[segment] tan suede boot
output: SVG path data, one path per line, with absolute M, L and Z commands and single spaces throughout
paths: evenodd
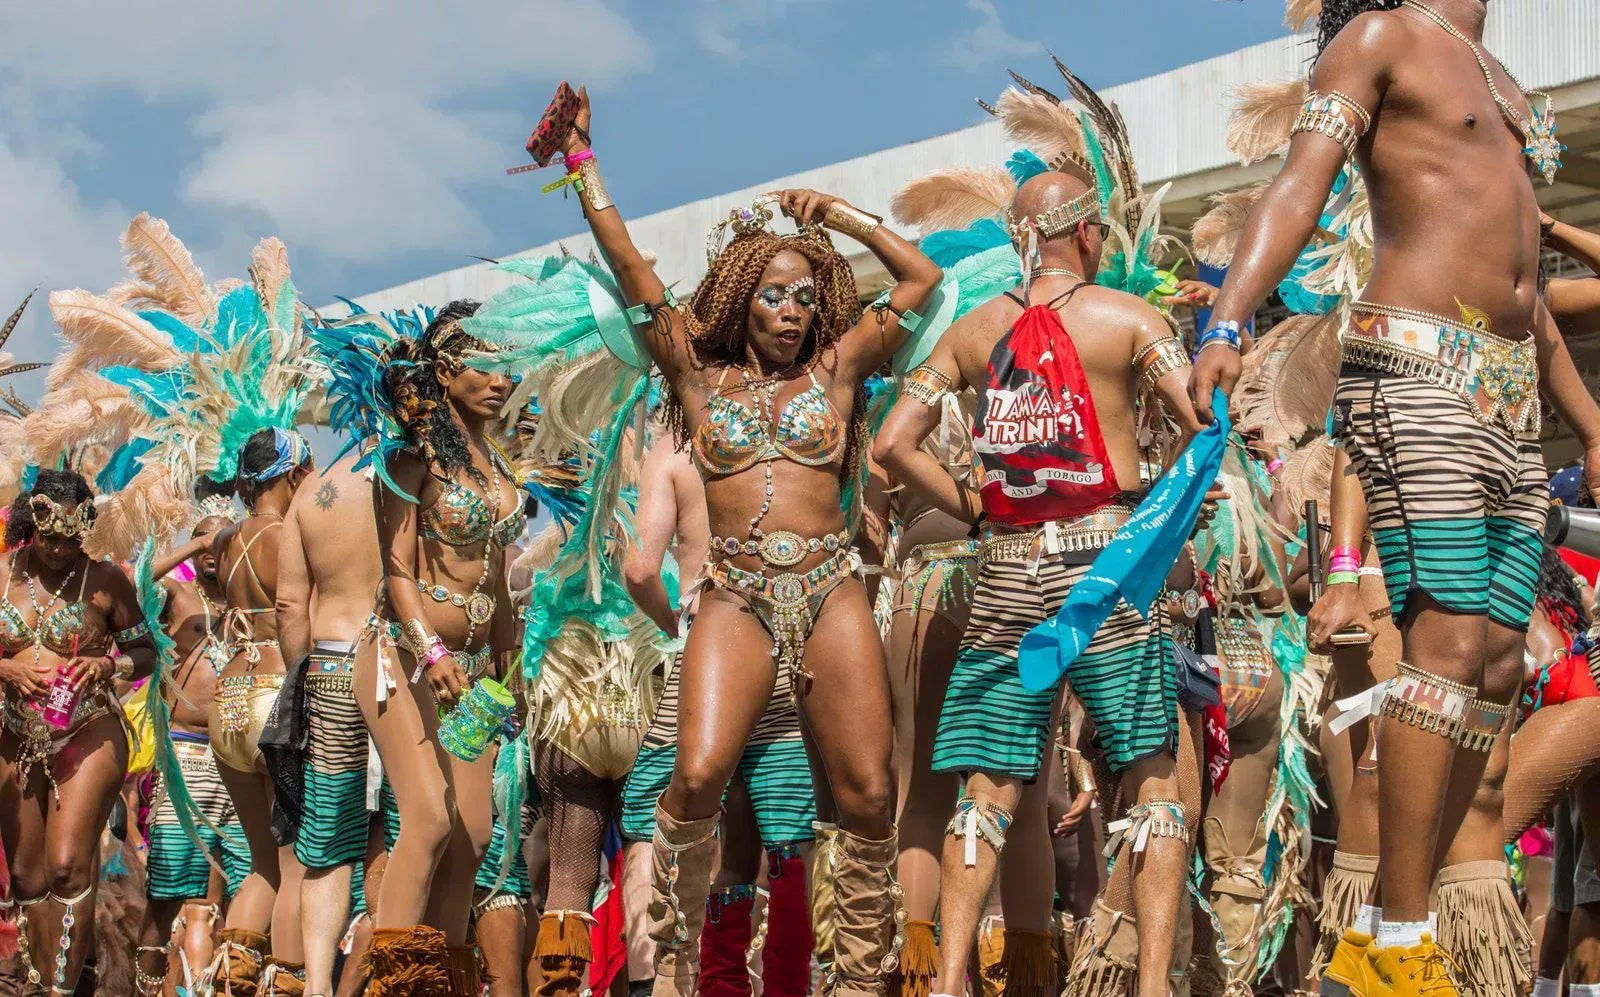
M 447 945 L 449 963 L 448 967 L 452 997 L 480 997 L 483 980 L 478 951 L 475 945 Z
M 656 943 L 654 997 L 693 997 L 699 966 L 699 944 L 712 877 L 720 855 L 719 815 L 682 822 L 668 814 L 658 803 L 655 814 L 656 830 L 653 845 L 652 897 L 648 909 L 648 934 Z
M 833 883 L 833 873 L 836 862 L 839 827 L 835 824 L 818 821 L 813 823 L 815 842 L 809 861 L 808 876 L 814 951 L 818 960 L 825 970 L 831 966 L 835 909 Z
M 369 982 L 367 993 L 370 997 L 452 997 L 449 950 L 443 933 L 431 927 L 419 925 L 409 928 L 375 930 L 368 956 Z
M 303 962 L 293 962 L 275 957 L 268 957 L 262 976 L 264 997 L 302 997 L 305 992 L 304 972 L 305 968 Z
M 900 950 L 904 945 L 905 914 L 901 890 L 892 877 L 898 850 L 898 836 L 894 830 L 886 840 L 868 840 L 841 829 L 838 836 L 838 853 L 834 877 L 835 899 L 834 956 L 830 984 L 824 991 L 842 997 L 885 994 L 889 976 L 898 968 Z
M 221 946 L 215 959 L 214 992 L 231 997 L 257 997 L 264 966 L 265 953 L 269 951 L 266 934 L 242 929 L 224 929 L 221 933 Z
M 533 954 L 540 964 L 540 979 L 531 982 L 531 992 L 542 997 L 579 997 L 584 991 L 587 967 L 593 956 L 591 938 L 591 915 L 574 911 L 547 911 L 541 916 Z
M 890 997 L 930 997 L 939 971 L 940 953 L 933 922 L 914 920 L 905 924 L 905 944 L 900 954 L 899 965 L 891 977 L 888 990 Z

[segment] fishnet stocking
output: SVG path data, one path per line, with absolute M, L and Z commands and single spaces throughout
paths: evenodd
M 548 850 L 550 859 L 549 882 L 546 910 L 590 911 L 599 876 L 599 860 L 603 834 L 616 812 L 620 797 L 619 784 L 597 778 L 549 742 L 538 741 L 535 750 L 535 772 L 547 819 Z
M 1506 843 L 1512 842 L 1542 817 L 1573 787 L 1600 769 L 1600 699 L 1591 697 L 1545 707 L 1536 711 L 1511 739 L 1509 768 L 1505 779 L 1503 824 Z

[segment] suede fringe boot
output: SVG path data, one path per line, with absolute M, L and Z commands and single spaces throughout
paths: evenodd
M 1438 943 L 1453 959 L 1459 969 L 1462 991 L 1483 994 L 1527 994 L 1534 979 L 1532 960 L 1533 937 L 1511 888 L 1508 865 L 1502 861 L 1486 860 L 1455 864 L 1440 869 L 1437 880 Z
M 303 997 L 305 990 L 305 967 L 303 962 L 293 962 L 273 956 L 268 956 L 262 975 L 262 986 L 264 997 Z
M 900 953 L 898 968 L 890 978 L 888 990 L 889 997 L 930 997 L 939 970 L 940 954 L 933 922 L 915 920 L 906 922 L 903 947 Z
M 263 972 L 265 955 L 269 950 L 267 936 L 263 933 L 241 929 L 224 929 L 221 933 L 221 944 L 215 959 L 214 992 L 230 997 L 258 997 Z
M 754 886 L 741 885 L 717 891 L 708 898 L 705 923 L 700 939 L 700 972 L 696 992 L 699 997 L 750 997 L 753 992 L 748 963 L 748 954 L 753 938 Z
M 375 930 L 368 956 L 369 983 L 367 997 L 451 997 L 451 981 L 449 969 L 449 953 L 445 935 L 432 927 L 420 925 L 408 928 Z
M 827 993 L 844 997 L 876 997 L 885 993 L 889 977 L 896 969 L 904 942 L 905 916 L 902 891 L 892 876 L 898 853 L 898 835 L 892 827 L 888 839 L 869 840 L 841 829 L 838 835 L 834 879 L 835 899 L 833 961 Z
M 656 811 L 656 831 L 653 843 L 652 894 L 647 913 L 648 934 L 656 943 L 654 997 L 692 997 L 699 968 L 699 947 L 713 871 L 720 856 L 720 814 L 683 822 L 670 815 L 658 804 Z
M 484 976 L 481 970 L 480 959 L 476 945 L 447 945 L 449 965 L 448 970 L 452 997 L 480 997 Z
M 1005 949 L 1005 934 L 1002 917 L 998 915 L 985 915 L 980 921 L 976 942 L 977 970 L 974 980 L 974 990 L 978 997 L 1004 997 L 1006 988 L 1004 955 Z
M 1007 997 L 1055 997 L 1060 992 L 1055 988 L 1058 971 L 1054 938 L 1050 932 L 1034 932 L 1006 929 L 1004 933 L 1004 978 Z
M 541 997 L 580 997 L 585 987 L 587 967 L 593 958 L 591 935 L 592 915 L 576 911 L 548 911 L 541 916 L 533 954 L 540 965 L 540 979 L 531 991 Z

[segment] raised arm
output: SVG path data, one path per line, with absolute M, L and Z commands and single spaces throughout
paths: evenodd
M 861 379 L 878 369 L 905 341 L 910 331 L 900 325 L 905 311 L 921 312 L 943 277 L 941 269 L 915 246 L 883 224 L 881 219 L 855 208 L 836 196 L 800 189 L 778 191 L 779 204 L 784 213 L 802 225 L 817 224 L 855 240 L 873 253 L 896 283 L 890 292 L 887 308 L 869 309 L 860 322 L 843 337 L 839 344 L 842 374 L 852 379 Z
M 1600 272 L 1600 234 L 1567 224 L 1541 212 L 1541 226 L 1545 246 L 1587 266 L 1592 271 Z
M 1225 339 L 1202 344 L 1188 390 L 1200 422 L 1211 422 L 1210 400 L 1214 386 L 1230 395 L 1241 372 L 1241 352 L 1249 349 L 1244 327 L 1270 292 L 1283 280 L 1314 233 L 1334 183 L 1368 127 L 1366 123 L 1379 106 L 1386 90 L 1395 28 L 1379 17 L 1364 15 L 1353 20 L 1324 50 L 1310 77 L 1310 92 L 1295 129 L 1283 168 L 1249 213 L 1223 287 L 1212 310 L 1212 327 L 1237 331 L 1240 348 L 1229 348 Z
M 668 433 L 659 438 L 646 456 L 640 471 L 639 492 L 640 497 L 635 526 L 635 540 L 627 549 L 623 566 L 625 585 L 635 604 L 665 633 L 674 638 L 679 636 L 678 611 L 672 604 L 661 573 L 663 562 L 677 528 L 678 506 L 674 484 L 674 465 L 686 457 L 677 451 L 672 435 Z
M 1549 309 L 1541 302 L 1536 311 L 1533 333 L 1537 355 L 1540 385 L 1559 416 L 1570 425 L 1584 450 L 1586 485 L 1600 503 L 1600 410 L 1583 382 Z
M 152 566 L 152 575 L 155 580 L 161 580 L 186 561 L 207 550 L 212 541 L 214 534 L 196 534 L 183 544 L 156 558 Z
M 962 521 L 974 524 L 983 508 L 979 494 L 956 479 L 939 459 L 921 449 L 921 444 L 938 425 L 942 415 L 944 394 L 961 392 L 967 386 L 954 353 L 953 344 L 967 323 L 978 321 L 987 309 L 981 307 L 953 325 L 943 336 L 927 362 L 907 376 L 900 395 L 875 439 L 872 456 L 898 483 L 917 492 L 934 507 Z
M 576 163 L 574 171 L 581 182 L 578 199 L 597 245 L 616 277 L 624 298 L 630 306 L 645 306 L 653 318 L 643 337 L 646 349 L 673 385 L 692 366 L 685 311 L 671 307 L 666 286 L 633 242 L 622 217 L 604 185 L 590 142 L 591 106 L 585 86 L 579 89 L 580 106 L 575 125 L 563 144 L 565 157 Z
M 309 609 L 312 591 L 311 575 L 306 556 L 297 508 L 292 507 L 286 518 L 278 547 L 278 575 L 274 601 L 277 618 L 280 647 L 285 664 L 293 668 L 311 649 Z

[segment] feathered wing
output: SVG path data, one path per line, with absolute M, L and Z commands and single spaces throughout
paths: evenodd
M 1302 31 L 1317 21 L 1320 17 L 1322 9 L 1322 0 L 1286 0 L 1285 25 L 1295 31 Z
M 110 298 L 79 289 L 55 291 L 49 296 L 52 314 L 60 328 L 64 340 L 73 347 L 53 364 L 46 385 L 54 390 L 78 372 L 124 363 L 150 370 L 168 370 L 181 365 L 185 359 L 168 336 L 146 320 Z
M 141 213 L 130 224 L 122 238 L 125 262 L 132 278 L 112 290 L 110 297 L 119 304 L 166 311 L 188 325 L 198 328 L 209 321 L 215 310 L 216 302 L 203 274 L 182 242 L 174 236 L 164 220 Z
M 1296 511 L 1303 510 L 1307 500 L 1315 499 L 1323 509 L 1328 509 L 1330 502 L 1332 476 L 1338 448 L 1326 435 L 1319 435 L 1289 455 L 1279 472 L 1277 488 L 1290 507 Z
M 1236 424 L 1243 429 L 1260 429 L 1268 443 L 1295 443 L 1312 427 L 1323 424 L 1330 406 L 1338 372 L 1340 317 L 1337 313 L 1328 316 L 1296 314 L 1268 331 L 1245 358 L 1245 367 L 1232 401 Z
M 891 204 L 893 215 L 900 223 L 916 227 L 924 233 L 939 229 L 964 228 L 979 220 L 1006 216 L 1017 186 L 1005 168 L 996 167 L 988 169 L 954 168 L 936 171 L 910 183 L 896 194 Z
M 1228 148 L 1244 164 L 1258 162 L 1282 151 L 1290 140 L 1292 127 L 1306 96 L 1308 84 L 1303 78 L 1281 82 L 1258 82 L 1243 84 L 1232 92 L 1236 102 L 1229 119 L 1226 139 Z
M 1193 248 L 1197 259 L 1211 266 L 1225 267 L 1230 264 L 1249 213 L 1271 183 L 1263 182 L 1252 186 L 1212 197 L 1212 207 L 1194 223 L 1191 234 Z

